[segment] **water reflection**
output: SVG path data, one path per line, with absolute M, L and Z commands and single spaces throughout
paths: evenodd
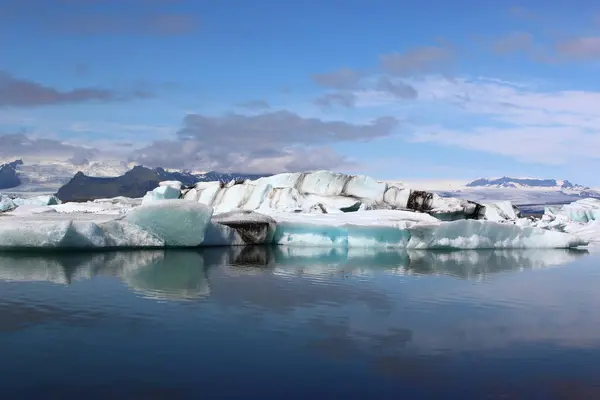
M 150 298 L 180 300 L 191 300 L 210 296 L 209 269 L 218 267 L 229 276 L 273 274 L 282 277 L 302 276 L 315 278 L 336 276 L 340 277 L 372 275 L 382 273 L 401 275 L 447 275 L 464 279 L 480 279 L 490 274 L 506 271 L 518 271 L 530 268 L 541 268 L 566 264 L 586 254 L 587 250 L 505 250 L 444 252 L 364 249 L 353 249 L 247 246 L 249 247 L 210 248 L 198 250 L 157 250 L 108 252 L 27 254 L 19 253 L 0 253 L 0 281 L 44 281 L 68 285 L 74 280 L 89 279 L 95 276 L 114 276 L 119 278 L 134 291 Z
M 278 247 L 240 247 L 185 251 L 181 250 L 43 254 L 0 254 L 0 281 L 51 282 L 58 284 L 0 283 L 0 343 L 5 353 L 0 368 L 6 386 L 21 386 L 23 392 L 63 393 L 65 376 L 77 376 L 83 398 L 100 383 L 156 393 L 158 383 L 189 394 L 201 387 L 207 397 L 260 395 L 277 399 L 293 393 L 299 398 L 323 397 L 324 392 L 334 397 L 377 398 L 386 392 L 390 397 L 428 398 L 433 393 L 442 398 L 485 398 L 489 394 L 530 398 L 534 395 L 581 390 L 594 398 L 593 381 L 600 373 L 600 320 L 594 312 L 600 304 L 596 288 L 600 273 L 594 267 L 597 259 L 539 273 L 515 273 L 523 270 L 569 264 L 587 253 L 573 250 L 471 251 L 447 252 L 354 250 Z M 53 368 L 47 369 L 47 355 L 53 356 Z

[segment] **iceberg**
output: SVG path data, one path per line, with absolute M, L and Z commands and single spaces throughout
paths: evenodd
M 16 198 L 12 201 L 18 206 L 27 205 L 40 206 L 44 206 L 57 205 L 61 203 L 60 200 L 53 195 L 40 195 L 42 196 L 37 196 L 26 198 Z
M 587 245 L 588 241 L 578 237 L 570 235 L 566 238 L 564 233 L 528 227 L 520 227 L 516 225 L 493 222 L 469 220 L 463 220 L 440 224 L 432 224 L 416 226 L 410 229 L 411 237 L 406 247 L 416 249 L 522 249 L 529 248 L 533 249 L 546 248 L 567 248 Z
M 334 246 L 354 248 L 364 247 L 426 249 L 483 249 L 568 248 L 586 245 L 587 241 L 576 236 L 560 232 L 488 221 L 464 220 L 442 222 L 426 214 L 397 211 L 374 210 L 357 213 L 338 215 L 322 215 L 280 214 L 272 215 L 277 221 L 273 244 L 296 246 Z
M 171 181 L 161 182 L 166 184 L 160 185 L 153 190 L 146 193 L 146 195 L 142 199 L 142 204 L 146 204 L 160 200 L 177 199 L 181 196 L 181 190 L 180 192 L 181 183 L 178 181 L 179 187 Z
M 177 200 L 165 200 L 154 202 L 131 210 L 122 220 L 138 226 L 154 235 L 164 241 L 165 246 L 172 247 L 193 247 L 201 245 L 204 241 L 205 233 L 209 224 L 213 211 L 212 209 L 202 204 Z
M 590 242 L 600 242 L 600 200 L 592 198 L 586 198 L 562 206 L 554 207 L 546 207 L 543 215 L 541 219 L 529 222 L 527 225 L 548 230 L 563 232 L 575 235 Z M 525 225 L 525 221 L 521 224 L 522 219 L 517 221 L 518 224 Z
M 38 221 L 22 220 L 0 224 L 0 249 L 8 250 L 31 249 L 87 249 L 110 248 L 132 248 L 161 247 L 165 246 L 165 241 L 158 237 L 134 224 L 114 221 L 103 222 L 62 220 L 54 220 Z
M 4 212 L 12 210 L 16 208 L 17 206 L 12 199 L 7 196 L 0 194 L 0 212 Z
M 588 198 L 580 200 L 558 207 L 546 207 L 544 212 L 546 219 L 561 219 L 565 221 L 583 223 L 587 223 L 593 221 L 600 220 L 600 199 L 591 198 Z
M 38 196 L 27 198 L 11 198 L 5 195 L 0 194 L 0 212 L 5 212 L 13 210 L 21 206 L 35 206 L 40 207 L 59 204 L 61 202 L 55 196 L 51 195 L 46 195 Z
M 181 191 L 181 195 L 184 199 L 201 203 L 212 207 L 217 214 L 236 210 L 267 212 L 332 214 L 336 213 L 383 209 L 406 210 L 428 213 L 442 220 L 449 220 L 469 218 L 483 218 L 485 206 L 470 201 L 454 198 L 444 198 L 435 193 L 417 190 L 377 181 L 370 177 L 359 175 L 355 176 L 327 171 L 317 171 L 309 173 L 285 173 L 253 180 L 222 182 L 199 182 L 192 188 L 186 188 Z
M 212 208 L 199 203 L 178 199 L 157 201 L 136 207 L 123 216 L 85 213 L 26 213 L 22 216 L 17 212 L 5 213 L 0 223 L 0 249 L 36 248 L 131 248 L 222 246 L 261 244 L 271 244 L 291 246 L 318 246 L 350 248 L 479 249 L 488 248 L 567 248 L 587 244 L 585 240 L 568 233 L 482 220 L 463 220 L 443 222 L 428 214 L 397 210 L 374 210 L 348 213 L 330 214 L 274 213 L 268 214 L 238 211 L 213 215 Z
M 51 206 L 51 209 L 60 213 L 72 214 L 87 213 L 97 214 L 118 215 L 125 214 L 133 208 L 142 204 L 141 199 L 135 199 L 123 197 L 115 197 L 117 198 L 105 199 L 98 199 L 86 202 L 72 202 Z
M 591 202 L 563 211 L 553 210 L 541 221 L 519 218 L 519 211 L 509 201 L 484 205 L 455 198 L 443 198 L 435 194 L 380 182 L 365 176 L 354 176 L 323 171 L 310 173 L 280 174 L 251 181 L 201 182 L 186 188 L 178 181 L 166 181 L 140 199 L 116 198 L 83 203 L 69 203 L 41 206 L 28 203 L 3 213 L 0 228 L 0 249 L 30 248 L 130 248 L 236 246 L 264 244 L 345 248 L 444 249 L 487 249 L 566 248 L 586 245 L 592 238 L 562 223 L 574 216 L 581 220 L 592 220 L 597 217 Z

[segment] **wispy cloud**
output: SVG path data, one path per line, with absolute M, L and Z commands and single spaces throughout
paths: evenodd
M 580 60 L 600 59 L 600 37 L 591 37 L 581 37 L 560 41 L 556 45 L 557 54 L 565 58 Z
M 326 108 L 330 108 L 336 106 L 340 106 L 344 107 L 351 108 L 355 106 L 355 95 L 351 92 L 335 92 L 333 93 L 327 93 L 319 97 L 314 100 L 314 104 L 320 107 Z
M 0 72 L 0 107 L 31 107 L 95 101 L 105 102 L 123 100 L 134 98 L 145 98 L 152 97 L 152 93 L 144 90 L 135 90 L 131 93 L 120 93 L 112 90 L 90 87 L 67 90 L 62 90 L 44 85 L 37 82 L 16 77 L 6 72 Z
M 190 114 L 185 117 L 183 126 L 173 140 L 158 141 L 133 153 L 130 159 L 149 165 L 160 165 L 172 168 L 199 168 L 225 170 L 240 169 L 257 172 L 290 171 L 324 168 L 337 168 L 351 162 L 327 146 L 337 142 L 365 141 L 392 135 L 399 121 L 392 117 L 383 117 L 375 120 L 368 124 L 355 124 L 339 121 L 328 121 L 316 118 L 307 118 L 288 111 L 274 111 L 255 115 L 229 114 L 217 117 L 198 114 Z M 172 157 L 176 153 L 180 157 Z
M 311 75 L 314 82 L 320 86 L 335 89 L 351 89 L 355 88 L 363 77 L 364 73 L 348 68 L 343 68 L 329 73 L 315 74 Z
M 402 53 L 398 52 L 393 52 L 381 55 L 380 60 L 381 66 L 384 71 L 394 76 L 404 76 L 417 74 L 434 72 L 445 66 L 454 56 L 454 49 L 448 44 L 436 46 L 425 46 L 414 48 Z
M 263 110 L 268 109 L 270 108 L 270 104 L 266 101 L 261 99 L 252 99 L 254 100 L 249 100 L 245 102 L 239 103 L 237 104 L 237 108 L 238 107 L 250 110 Z
M 471 80 L 461 79 L 452 80 L 431 79 L 422 84 L 422 90 L 430 95 L 425 101 L 442 102 L 457 106 L 457 115 L 463 114 L 466 119 L 469 113 L 487 117 L 488 123 L 471 124 L 470 128 L 457 130 L 439 126 L 420 127 L 410 140 L 443 144 L 514 157 L 521 161 L 548 164 L 564 164 L 582 157 L 600 159 L 600 154 L 597 150 L 600 146 L 600 110 L 595 106 L 600 100 L 600 92 L 587 91 L 547 90 L 537 90 L 486 79 Z
M 154 35 L 165 36 L 190 34 L 200 27 L 200 16 L 180 10 L 178 1 L 156 0 L 145 1 L 137 0 L 109 1 L 93 1 L 48 0 L 43 2 L 30 0 L 21 0 L 0 8 L 0 16 L 3 15 L 6 23 L 17 24 L 21 26 L 34 26 L 53 33 L 83 35 Z

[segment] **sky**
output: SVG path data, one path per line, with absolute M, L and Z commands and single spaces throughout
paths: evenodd
M 592 0 L 503 2 L 497 1 L 287 0 L 0 0 L 0 159 L 36 156 L 76 161 L 113 159 L 166 168 L 268 173 L 325 169 L 386 179 L 469 179 L 502 176 L 554 178 L 600 187 L 600 119 L 600 3 Z

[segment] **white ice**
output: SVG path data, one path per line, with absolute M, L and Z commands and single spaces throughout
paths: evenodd
M 116 215 L 121 215 L 126 213 L 133 208 L 141 204 L 141 199 L 135 199 L 123 197 L 118 197 L 110 199 L 99 199 L 92 201 L 76 203 L 76 202 L 65 203 L 53 206 L 51 206 L 52 209 L 60 213 L 72 214 L 85 213 Z
M 247 244 L 247 233 L 224 225 L 233 221 L 251 222 L 250 226 L 274 220 L 274 233 L 265 235 L 263 240 L 268 243 L 292 246 L 322 246 L 348 248 L 414 248 L 418 249 L 437 248 L 469 249 L 490 248 L 562 248 L 583 245 L 585 241 L 566 233 L 487 221 L 463 220 L 451 222 L 441 222 L 428 214 L 394 210 L 378 210 L 333 214 L 270 213 L 267 217 L 256 214 L 231 215 L 224 219 L 216 215 L 211 222 L 212 209 L 202 204 L 177 199 L 158 201 L 134 208 L 122 218 L 107 214 L 75 213 L 7 213 L 0 221 L 0 248 L 46 248 L 163 247 L 188 247 L 218 245 L 238 245 Z
M 387 184 L 366 176 L 354 176 L 326 171 L 317 171 L 310 173 L 284 173 L 251 181 L 239 182 L 232 181 L 226 184 L 219 182 L 200 182 L 191 189 L 185 189 L 182 194 L 185 200 L 195 201 L 213 207 L 216 213 L 220 213 L 239 210 L 266 212 L 337 213 L 360 210 L 379 209 L 409 209 L 421 206 L 423 201 L 427 202 L 428 212 L 442 219 L 460 218 L 475 211 L 476 205 L 457 198 L 443 198 L 434 193 L 422 194 L 404 186 Z M 424 200 L 425 194 L 429 199 Z
M 518 216 L 513 205 L 510 201 L 500 201 L 502 202 L 491 203 L 487 203 L 483 205 L 486 207 L 485 212 L 485 219 L 492 221 L 500 222 L 501 221 L 516 220 Z
M 450 222 L 442 222 L 426 214 L 406 212 L 377 210 L 359 213 L 350 213 L 335 215 L 270 214 L 277 222 L 274 243 L 282 245 L 305 246 L 377 247 L 424 249 L 479 249 L 562 248 L 574 247 L 588 244 L 585 240 L 569 234 L 536 228 L 524 228 L 511 224 L 503 224 L 490 221 L 462 220 Z
M 5 212 L 13 209 L 17 207 L 13 200 L 7 196 L 0 194 L 0 212 Z
M 164 241 L 165 246 L 172 247 L 194 247 L 202 244 L 213 211 L 210 207 L 197 203 L 178 200 L 164 200 L 150 203 L 150 204 L 135 208 L 124 217 L 124 221 L 134 224 L 151 233 Z
M 13 199 L 14 204 L 18 206 L 27 205 L 40 206 L 44 206 L 55 205 L 60 204 L 60 200 L 53 195 L 42 195 L 38 196 L 24 198 L 17 198 Z
M 72 247 L 91 248 L 114 247 L 182 247 L 263 244 L 267 243 L 291 246 L 321 246 L 343 248 L 474 249 L 507 248 L 564 248 L 584 245 L 592 239 L 591 225 L 579 221 L 594 221 L 600 206 L 592 202 L 582 202 L 557 210 L 550 209 L 541 221 L 518 218 L 516 211 L 509 202 L 489 204 L 485 207 L 456 198 L 442 198 L 434 194 L 386 184 L 364 176 L 352 176 L 324 171 L 302 174 L 282 174 L 247 182 L 200 182 L 190 189 L 181 187 L 180 182 L 164 182 L 141 199 L 114 198 L 84 203 L 68 203 L 42 207 L 26 205 L 2 214 L 0 233 L 0 247 Z M 416 212 L 406 208 L 421 209 L 424 201 L 428 212 Z M 463 219 L 468 216 L 486 218 L 482 220 Z M 453 223 L 441 221 L 456 219 Z
M 107 214 L 74 213 L 68 214 L 56 213 L 25 213 L 21 215 L 15 212 L 3 216 L 0 225 L 0 249 L 27 248 L 137 248 L 160 247 L 194 247 L 202 244 L 213 212 L 210 208 L 200 204 L 176 200 L 165 200 L 133 209 L 123 219 Z
M 159 185 L 158 187 L 151 191 L 147 192 L 145 196 L 142 199 L 142 204 L 146 204 L 161 200 L 178 199 L 181 194 L 180 189 L 173 185 L 175 181 L 165 181 L 163 185 Z M 181 186 L 180 182 L 176 182 L 180 185 Z
M 536 221 L 532 221 L 528 223 L 518 220 L 517 223 L 521 225 L 527 225 L 550 230 L 569 233 L 577 236 L 590 242 L 600 242 L 600 200 L 591 198 L 586 198 L 572 203 L 557 207 L 546 207 L 543 215 L 541 219 Z
M 600 199 L 587 198 L 559 207 L 547 207 L 545 210 L 545 215 L 556 218 L 565 218 L 571 222 L 587 223 L 591 221 L 600 220 Z

